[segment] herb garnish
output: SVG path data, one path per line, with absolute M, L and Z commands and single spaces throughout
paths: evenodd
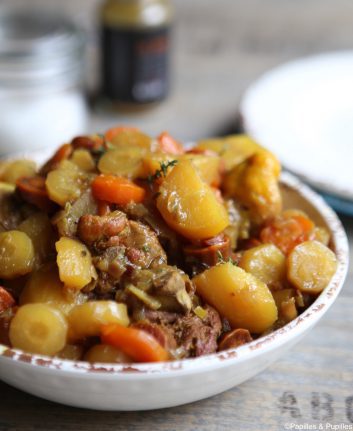
M 160 178 L 165 177 L 166 177 L 168 169 L 169 168 L 175 166 L 178 162 L 178 160 L 170 160 L 172 161 L 165 162 L 161 162 L 160 165 L 160 169 L 156 170 L 154 174 L 152 175 L 148 175 L 147 180 L 148 183 L 150 187 L 152 187 L 155 181 Z
M 233 265 L 237 266 L 236 260 L 235 262 L 230 256 L 226 261 L 224 258 L 221 252 L 218 249 L 217 254 L 217 260 L 218 260 L 217 264 L 231 263 Z

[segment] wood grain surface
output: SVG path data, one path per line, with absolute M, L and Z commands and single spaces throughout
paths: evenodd
M 176 22 L 174 31 L 173 64 L 173 92 L 166 102 L 149 112 L 132 116 L 100 112 L 95 108 L 90 125 L 92 131 L 102 130 L 118 122 L 134 123 L 150 133 L 157 133 L 162 129 L 168 129 L 181 139 L 190 140 L 233 130 L 239 100 L 244 89 L 265 70 L 289 59 L 329 50 L 350 49 L 353 45 L 353 2 L 349 0 L 192 0 L 175 0 Z M 293 424 L 321 429 L 330 429 L 328 424 L 339 426 L 343 429 L 353 429 L 353 312 L 353 266 L 351 258 L 350 272 L 340 297 L 318 325 L 295 347 L 280 360 L 258 376 L 227 392 L 209 399 L 192 404 L 166 410 L 133 413 L 99 412 L 70 408 L 39 399 L 0 383 L 0 430 L 63 430 L 106 431 L 114 430 L 169 431 L 192 430 L 221 431 L 236 430 L 247 431 L 295 429 Z M 88 30 L 89 82 L 93 89 L 97 82 L 97 39 L 94 32 L 96 0 L 50 0 L 32 3 L 44 3 L 51 7 L 60 7 Z M 353 219 L 342 218 L 349 236 L 352 250 L 353 244 Z M 28 4 L 31 0 L 21 1 Z

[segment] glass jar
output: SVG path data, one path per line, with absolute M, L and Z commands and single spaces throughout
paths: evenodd
M 81 86 L 83 65 L 84 41 L 81 32 L 64 18 L 41 11 L 9 8 L 4 7 L 0 11 L 0 154 L 4 155 L 16 151 L 25 151 L 56 146 L 85 131 L 87 116 L 87 109 Z
M 102 31 L 102 91 L 105 98 L 114 102 L 122 102 L 126 104 L 145 104 L 162 100 L 167 96 L 169 85 L 169 33 L 172 16 L 171 6 L 169 0 L 106 0 L 101 9 Z

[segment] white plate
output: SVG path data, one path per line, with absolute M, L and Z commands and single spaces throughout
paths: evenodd
M 280 159 L 284 166 L 321 190 L 353 201 L 353 51 L 338 52 L 323 54 L 294 61 L 281 66 L 265 74 L 247 90 L 241 103 L 240 110 L 243 118 L 245 131 L 261 144 L 273 151 Z

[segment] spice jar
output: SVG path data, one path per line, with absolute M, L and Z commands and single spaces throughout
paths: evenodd
M 101 9 L 102 31 L 102 91 L 105 98 L 111 101 L 137 105 L 154 102 L 164 99 L 168 93 L 169 81 L 169 37 L 171 20 L 172 16 L 170 2 L 166 0 L 106 0 Z
M 3 7 L 0 12 L 0 154 L 3 155 L 16 151 L 39 149 L 54 146 L 64 142 L 72 137 L 85 131 L 87 115 L 87 109 L 81 86 L 81 80 L 84 42 L 81 32 L 64 18 L 41 11 L 9 8 Z

